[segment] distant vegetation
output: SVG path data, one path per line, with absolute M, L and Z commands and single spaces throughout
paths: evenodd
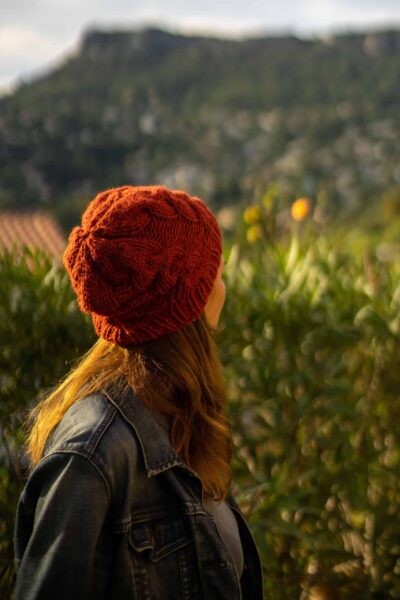
M 400 181 L 400 30 L 361 34 L 345 34 L 307 41 L 290 36 L 232 41 L 176 35 L 155 29 L 127 32 L 86 31 L 78 52 L 49 74 L 20 85 L 12 95 L 0 99 L 0 207 L 50 206 L 67 229 L 76 222 L 85 202 L 103 188 L 125 184 L 161 183 L 200 194 L 214 207 L 246 201 L 272 180 L 282 185 L 282 203 L 304 194 L 336 211 L 356 213 L 388 194 L 398 202 Z

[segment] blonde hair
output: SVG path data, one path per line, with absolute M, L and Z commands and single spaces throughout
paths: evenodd
M 120 394 L 130 387 L 151 410 L 155 410 L 171 418 L 170 441 L 175 450 L 191 468 L 198 473 L 202 481 L 204 494 L 219 500 L 224 499 L 228 495 L 232 479 L 231 467 L 232 435 L 230 423 L 225 413 L 227 404 L 221 363 L 214 335 L 203 313 L 199 319 L 177 331 L 144 344 L 123 348 L 100 338 L 65 377 L 30 413 L 27 421 L 28 433 L 26 449 L 32 467 L 41 459 L 48 438 L 67 410 L 73 403 L 88 395 L 111 387 Z

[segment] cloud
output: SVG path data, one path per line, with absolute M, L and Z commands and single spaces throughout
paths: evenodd
M 369 0 L 304 0 L 304 16 L 303 27 L 311 31 L 336 31 L 343 28 L 355 30 L 364 29 L 378 28 L 383 24 L 392 27 L 396 18 L 400 26 L 400 5 L 397 1 L 386 0 L 378 6 L 375 1 Z
M 29 73 L 37 67 L 44 64 L 49 64 L 52 57 L 56 56 L 64 47 L 63 43 L 58 43 L 50 37 L 28 28 L 24 27 L 9 26 L 0 28 L 0 88 L 4 90 L 11 87 L 17 78 Z
M 55 50 L 57 45 L 52 39 L 32 29 L 28 29 L 23 27 L 11 27 L 0 28 L 0 53 L 2 57 L 13 56 L 20 54 L 24 56 L 29 53 L 39 57 L 45 57 Z

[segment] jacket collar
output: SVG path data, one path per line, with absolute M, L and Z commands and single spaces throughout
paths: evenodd
M 180 466 L 192 472 L 200 479 L 199 475 L 192 469 L 190 469 L 179 455 L 175 451 L 170 442 L 168 434 L 165 427 L 158 423 L 155 417 L 143 402 L 130 389 L 123 395 L 115 394 L 111 390 L 103 391 L 108 400 L 114 405 L 124 420 L 132 426 L 137 436 L 143 452 L 145 467 L 149 478 L 174 466 Z M 241 510 L 231 493 L 230 492 L 225 501 L 235 510 L 242 515 Z
M 176 465 L 184 465 L 184 461 L 175 451 L 169 440 L 168 432 L 157 420 L 145 403 L 138 398 L 130 388 L 124 395 L 118 394 L 109 390 L 103 392 L 108 399 L 116 408 L 124 419 L 127 422 L 132 426 L 136 434 L 142 449 L 147 476 L 150 477 Z

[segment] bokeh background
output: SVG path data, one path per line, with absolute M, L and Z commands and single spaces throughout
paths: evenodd
M 218 340 L 225 369 L 234 438 L 235 495 L 245 513 L 262 558 L 267 600 L 400 599 L 400 441 L 398 433 L 400 414 L 400 6 L 397 0 L 297 1 L 267 4 L 257 0 L 221 2 L 171 0 L 167 5 L 163 2 L 16 0 L 0 7 L 0 597 L 10 598 L 14 580 L 12 537 L 16 502 L 26 476 L 22 423 L 27 411 L 95 340 L 90 320 L 79 312 L 60 258 L 69 232 L 92 197 L 107 187 L 158 183 L 201 196 L 217 214 L 224 236 L 227 294 Z

